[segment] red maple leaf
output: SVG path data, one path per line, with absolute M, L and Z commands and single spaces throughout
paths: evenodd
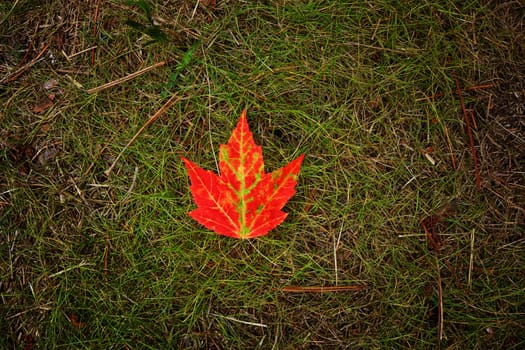
M 264 235 L 284 221 L 288 214 L 280 210 L 294 194 L 300 168 L 304 155 L 302 155 L 285 166 L 270 173 L 265 173 L 261 146 L 256 145 L 247 123 L 245 109 L 241 115 L 240 119 L 227 144 L 220 145 L 219 156 L 219 164 L 220 176 L 210 171 L 201 168 L 184 157 L 180 157 L 185 165 L 189 175 L 191 183 L 190 189 L 197 207 L 188 214 L 204 226 L 222 235 L 243 239 L 252 238 Z

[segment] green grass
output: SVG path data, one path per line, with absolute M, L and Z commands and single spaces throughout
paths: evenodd
M 442 348 L 452 349 L 521 348 L 525 345 L 524 183 L 522 101 L 525 61 L 519 41 L 523 26 L 519 5 L 495 5 L 481 1 L 455 2 L 325 1 L 219 2 L 215 8 L 184 1 L 152 5 L 151 14 L 169 41 L 156 41 L 124 23 L 130 20 L 145 24 L 143 9 L 115 1 L 101 2 L 96 40 L 93 36 L 94 5 L 57 1 L 39 5 L 23 0 L 1 6 L 0 82 L 0 335 L 0 348 L 125 349 L 325 349 L 436 348 L 438 344 L 438 264 L 442 281 L 444 318 Z M 199 225 L 186 214 L 194 208 L 181 154 L 207 169 L 216 169 L 217 147 L 227 141 L 244 107 L 257 143 L 262 144 L 267 172 L 279 168 L 302 153 L 306 154 L 295 195 L 285 208 L 289 215 L 284 223 L 259 240 L 243 241 L 218 236 Z M 467 107 L 476 111 L 475 137 L 483 188 L 477 190 L 469 141 L 454 84 L 454 71 L 463 87 L 493 83 L 493 88 L 464 92 Z M 439 228 L 445 244 L 437 259 L 429 250 L 420 221 L 454 200 L 458 206 Z M 108 178 L 103 174 L 133 135 L 165 102 L 170 93 L 183 98 L 141 134 L 123 154 Z M 363 285 L 361 292 L 291 294 L 280 290 L 286 286 L 328 286 Z M 91 96 L 84 91 L 164 60 L 169 64 Z M 14 80 L 8 80 L 17 69 L 32 60 L 51 41 L 42 59 Z M 32 110 L 50 92 L 57 94 L 52 106 L 40 114 Z M 96 43 L 94 66 L 89 51 L 72 56 Z M 42 85 L 55 78 L 59 85 L 48 92 Z M 423 153 L 432 146 L 434 166 Z M 458 168 L 452 169 L 451 148 Z

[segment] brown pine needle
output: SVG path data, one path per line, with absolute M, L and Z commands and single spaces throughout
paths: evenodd
M 354 285 L 352 286 L 330 286 L 326 287 L 322 286 L 286 286 L 281 289 L 283 292 L 304 293 L 321 293 L 336 292 L 355 291 L 359 291 L 365 288 L 365 286 L 359 285 Z
M 479 171 L 477 153 L 475 148 L 473 135 L 472 132 L 469 121 L 473 124 L 475 124 L 474 117 L 474 113 L 475 112 L 471 111 L 468 113 L 467 120 L 467 130 L 469 137 L 471 151 L 473 159 L 475 172 L 476 182 L 477 188 L 481 190 L 481 181 Z
M 481 85 L 478 85 L 466 87 L 461 90 L 465 91 L 470 91 L 481 90 L 489 88 L 496 86 L 496 84 L 485 84 Z M 415 101 L 419 101 L 432 100 L 441 97 L 445 96 L 445 94 L 443 93 L 438 93 L 436 94 L 416 99 Z
M 456 87 L 456 92 L 458 96 L 463 114 L 466 124 L 467 131 L 469 138 L 470 142 L 470 146 L 473 159 L 476 176 L 476 184 L 479 190 L 481 187 L 481 183 L 478 169 L 477 160 L 477 156 L 474 144 L 474 141 L 471 129 L 471 117 L 473 121 L 473 112 L 468 113 L 465 106 L 462 94 L 462 91 L 459 84 L 459 81 L 455 72 L 453 72 L 452 75 L 454 79 Z
M 118 155 L 110 166 L 104 173 L 107 177 L 109 175 L 119 159 L 126 150 L 137 138 L 144 130 L 156 120 L 173 104 L 183 99 L 183 98 L 179 97 L 175 94 L 170 97 L 170 98 L 154 115 L 149 118 L 146 122 L 129 141 L 126 145 Z
M 161 61 L 150 66 L 142 69 L 136 72 L 130 74 L 126 76 L 113 81 L 91 89 L 87 90 L 87 94 L 92 94 L 106 89 L 120 84 L 127 81 L 135 78 L 151 70 L 162 66 L 166 64 L 168 62 L 164 61 Z

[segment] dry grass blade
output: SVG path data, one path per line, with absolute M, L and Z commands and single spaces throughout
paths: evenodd
M 471 128 L 471 123 L 475 126 L 474 111 L 470 111 L 467 115 L 467 130 L 469 137 L 471 152 L 473 158 L 476 181 L 476 184 L 477 188 L 481 190 L 482 186 L 481 185 L 481 180 L 479 170 L 478 159 L 476 149 L 474 143 L 474 139 Z
M 471 229 L 470 249 L 470 253 L 469 264 L 467 286 L 468 284 L 469 290 L 472 286 L 472 275 L 474 259 L 474 253 L 475 233 L 475 229 Z
M 95 55 L 96 49 L 98 45 L 96 44 L 97 36 L 97 32 L 99 12 L 101 3 L 101 0 L 97 0 L 97 1 L 93 18 L 93 35 L 94 39 L 93 40 L 95 41 L 92 46 L 91 53 L 91 65 L 94 66 L 95 60 Z
M 175 94 L 170 97 L 170 98 L 155 114 L 148 119 L 148 120 L 137 132 L 128 142 L 126 145 L 117 156 L 113 162 L 110 166 L 104 173 L 107 177 L 111 173 L 114 167 L 122 155 L 126 150 L 136 139 L 143 131 L 163 114 L 170 106 L 176 102 L 183 100 L 183 98 L 179 97 Z
M 435 256 L 436 272 L 437 276 L 438 296 L 438 333 L 438 339 L 437 348 L 440 349 L 441 347 L 441 343 L 443 339 L 443 328 L 444 318 L 443 295 L 443 291 L 441 275 L 438 258 L 437 254 Z
M 443 221 L 454 214 L 457 209 L 457 204 L 455 200 L 446 204 L 439 208 L 434 215 L 429 216 L 422 220 L 420 223 L 424 230 L 427 240 L 428 248 L 434 255 L 435 266 L 438 291 L 438 342 L 437 347 L 440 348 L 443 337 L 443 322 L 444 318 L 443 301 L 443 292 L 442 281 L 439 263 L 439 257 L 443 244 L 443 240 L 440 234 L 443 226 Z
M 149 71 L 162 66 L 166 64 L 168 62 L 164 61 L 162 61 L 152 65 L 130 74 L 126 76 L 110 82 L 94 88 L 89 89 L 86 91 L 88 94 L 92 94 L 120 84 L 127 81 L 131 80 Z
M 218 317 L 235 322 L 247 325 L 265 328 L 269 327 L 265 324 L 241 320 L 238 319 L 230 316 L 226 316 L 217 314 L 211 314 L 214 316 Z
M 360 291 L 366 288 L 366 286 L 360 285 L 354 285 L 350 286 L 285 286 L 280 290 L 284 292 L 299 293 L 330 293 L 337 292 L 356 291 L 354 292 Z
M 456 160 L 454 155 L 454 151 L 448 128 L 445 124 L 443 124 L 443 128 L 447 142 L 447 145 L 449 149 L 452 165 L 454 170 L 457 170 Z M 440 119 L 440 123 L 442 123 L 441 121 Z
M 104 274 L 108 274 L 109 270 L 108 267 L 109 266 L 108 262 L 109 258 L 110 240 L 108 235 L 106 235 L 105 240 L 105 246 L 103 258 L 104 269 Z

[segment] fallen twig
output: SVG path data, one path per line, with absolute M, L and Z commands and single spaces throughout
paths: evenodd
M 107 177 L 109 175 L 119 159 L 125 151 L 136 139 L 144 130 L 156 120 L 174 103 L 184 99 L 174 94 L 154 115 L 149 118 L 146 122 L 129 141 L 126 145 L 118 155 L 110 166 L 104 173 Z
M 92 88 L 86 91 L 88 94 L 92 94 L 106 89 L 115 86 L 132 79 L 145 73 L 151 70 L 164 65 L 168 62 L 164 61 L 161 61 L 150 66 L 130 74 L 126 76 L 113 81 L 94 88 Z

